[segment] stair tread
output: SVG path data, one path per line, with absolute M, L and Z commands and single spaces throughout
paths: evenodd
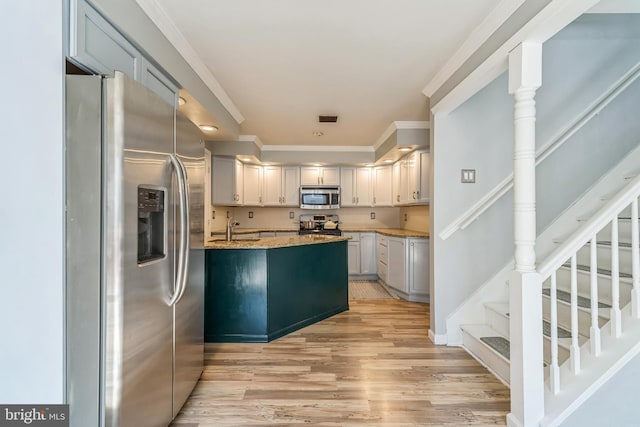
M 590 272 L 590 266 L 581 264 L 577 264 L 576 266 L 578 271 L 586 272 Z M 597 268 L 597 272 L 599 275 L 610 276 L 611 276 L 611 270 L 609 270 L 602 268 Z M 632 278 L 631 274 L 630 274 L 623 272 L 619 272 L 619 277 L 621 278 L 630 279 Z M 566 263 L 561 267 L 567 268 L 571 268 L 571 267 L 570 263 Z
M 631 249 L 632 248 L 632 244 L 631 243 L 623 242 L 619 242 L 618 245 L 621 248 L 627 249 Z M 597 243 L 598 245 L 609 246 L 609 248 L 612 244 L 612 242 L 610 241 L 598 241 Z
M 558 289 L 556 290 L 557 299 L 566 303 L 571 303 L 571 293 Z M 591 309 L 591 299 L 583 296 L 578 295 L 578 306 L 584 308 Z M 598 302 L 598 308 L 611 308 L 611 305 L 602 302 Z M 543 288 L 542 291 L 543 295 L 550 297 L 551 293 L 550 288 Z
M 484 343 L 500 354 L 509 361 L 510 358 L 510 344 L 509 340 L 505 339 L 504 337 L 498 336 L 488 336 L 478 338 Z

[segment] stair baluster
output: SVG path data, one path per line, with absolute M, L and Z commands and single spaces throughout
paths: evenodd
M 597 245 L 596 234 L 591 238 L 590 245 L 590 296 L 591 302 L 590 306 L 591 312 L 591 325 L 590 329 L 591 349 L 592 355 L 597 356 L 601 353 L 601 347 L 600 330 L 598 316 L 598 287 L 597 264 Z
M 632 252 L 632 309 L 633 317 L 637 319 L 640 318 L 640 246 L 638 210 L 638 199 L 634 198 L 632 202 L 631 208 Z
M 550 324 L 551 329 L 550 333 L 551 347 L 550 382 L 550 388 L 553 394 L 557 394 L 560 390 L 560 374 L 558 358 L 558 336 L 557 327 L 558 329 L 557 312 L 558 308 L 557 303 L 557 278 L 556 271 L 554 271 L 551 276 L 550 287 Z
M 611 320 L 611 333 L 613 337 L 618 338 L 622 335 L 621 327 L 621 322 L 620 299 L 619 294 L 620 290 L 619 279 L 619 245 L 618 222 L 618 217 L 616 216 L 611 223 L 611 293 L 612 297 Z
M 579 338 L 578 309 L 578 299 L 577 276 L 577 263 L 576 252 L 571 257 L 571 283 L 570 287 L 571 293 L 571 345 L 570 350 L 571 370 L 574 374 L 578 374 L 580 371 L 580 357 Z

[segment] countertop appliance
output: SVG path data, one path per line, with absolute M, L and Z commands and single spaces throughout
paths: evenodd
M 334 235 L 341 236 L 342 232 L 339 228 L 339 216 L 334 214 L 302 214 L 300 217 L 300 228 L 298 234 L 301 235 L 315 234 L 328 235 Z M 330 226 L 326 227 L 327 223 Z
M 157 95 L 118 71 L 114 77 L 88 76 L 66 76 L 66 166 L 67 228 L 66 345 L 67 399 L 70 406 L 70 426 L 126 427 L 131 426 L 167 426 L 177 414 L 200 377 L 203 368 L 204 280 L 204 148 L 201 133 L 197 127 Z
M 305 209 L 336 209 L 340 207 L 340 186 L 309 185 L 300 187 L 300 208 Z

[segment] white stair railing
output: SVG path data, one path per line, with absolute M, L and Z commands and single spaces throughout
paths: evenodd
M 600 331 L 598 311 L 600 307 L 599 302 L 597 248 L 597 234 L 611 226 L 611 304 L 610 323 L 612 338 L 619 338 L 623 333 L 621 320 L 619 254 L 619 217 L 622 212 L 629 208 L 631 225 L 632 287 L 631 297 L 632 312 L 637 319 L 640 308 L 638 298 L 640 294 L 640 240 L 638 222 L 638 199 L 640 195 L 640 176 L 637 176 L 580 228 L 575 232 L 544 261 L 539 266 L 538 271 L 543 283 L 549 282 L 550 292 L 551 353 L 549 386 L 554 395 L 560 392 L 562 387 L 558 362 L 558 350 L 559 342 L 557 330 L 558 324 L 557 282 L 558 270 L 570 266 L 570 311 L 571 337 L 569 365 L 573 374 L 577 374 L 584 368 L 580 366 L 579 319 L 579 305 L 577 252 L 588 243 L 590 266 L 589 272 L 590 322 L 589 334 L 591 354 L 596 357 L 607 349 L 601 349 Z

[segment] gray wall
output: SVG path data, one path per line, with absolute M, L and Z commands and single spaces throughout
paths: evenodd
M 64 397 L 64 297 L 64 232 L 63 113 L 63 2 L 47 0 L 33 0 L 26 2 L 4 2 L 0 16 L 0 38 L 19 42 L 4 43 L 1 75 L 4 82 L 4 101 L 0 107 L 0 139 L 3 151 L 3 164 L 0 171 L 2 205 L 0 209 L 0 264 L 2 297 L 0 301 L 0 324 L 2 328 L 0 351 L 0 403 L 63 403 Z
M 618 372 L 608 381 L 564 422 L 560 426 L 565 427 L 609 426 L 621 427 L 637 427 L 640 422 L 640 405 L 638 405 L 638 378 L 640 378 L 640 356 L 635 356 L 625 367 Z
M 445 319 L 454 310 L 476 289 L 506 264 L 513 255 L 513 232 L 512 193 L 509 193 L 466 229 L 443 241 L 436 236 L 453 220 L 464 212 L 512 171 L 513 99 L 507 93 L 508 78 L 506 72 L 449 115 L 435 118 L 432 151 L 434 162 L 433 226 L 434 316 L 432 328 L 437 335 L 445 333 Z M 640 60 L 640 44 L 634 30 L 620 33 L 620 15 L 584 16 L 545 44 L 543 48 L 543 85 L 536 94 L 537 119 L 536 126 L 538 147 L 544 144 L 634 64 Z M 537 168 L 537 225 L 539 233 L 603 174 L 640 142 L 640 123 L 634 117 L 640 93 L 640 82 L 636 82 L 559 150 Z M 477 184 L 460 184 L 460 168 L 477 168 Z

